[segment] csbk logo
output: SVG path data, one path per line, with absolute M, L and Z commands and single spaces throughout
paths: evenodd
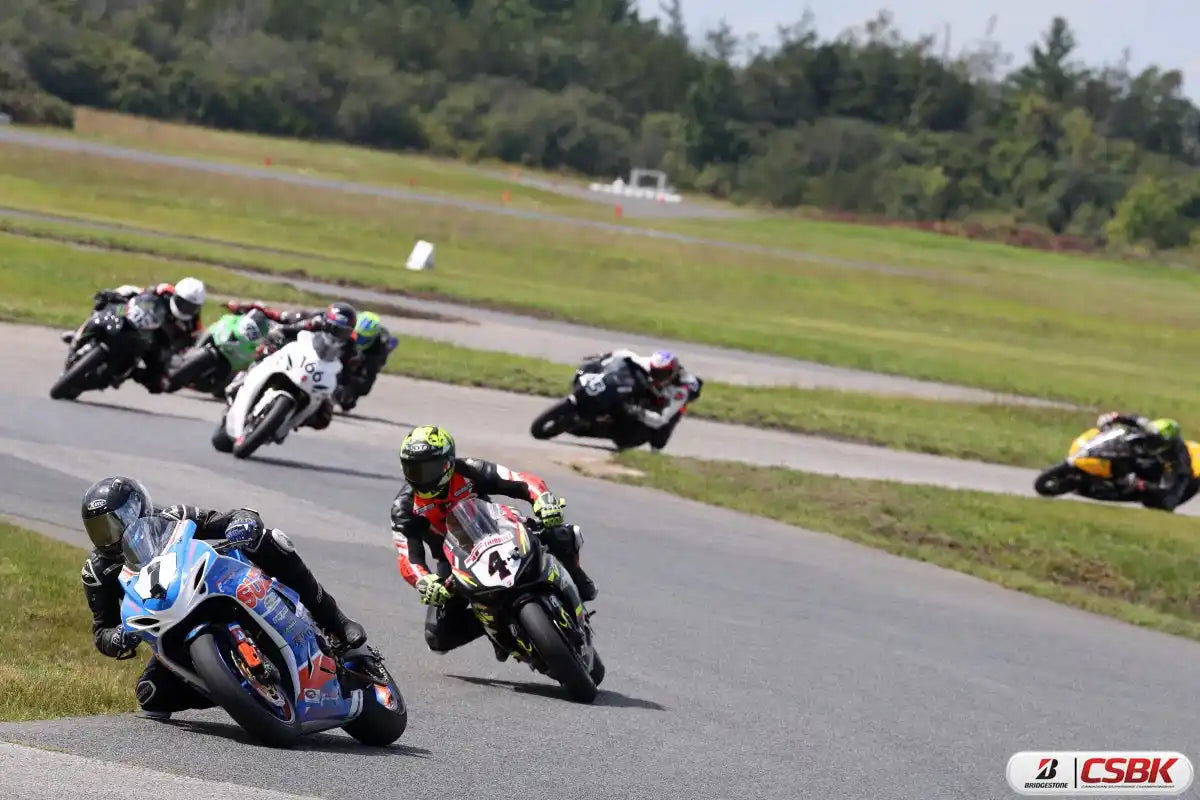
M 1180 795 L 1189 788 L 1194 778 L 1194 769 L 1189 759 L 1181 753 L 1172 751 L 1077 751 L 1043 752 L 1025 751 L 1013 754 L 1007 765 L 1006 778 L 1011 788 L 1019 794 L 1030 795 L 1114 796 L 1125 795 Z

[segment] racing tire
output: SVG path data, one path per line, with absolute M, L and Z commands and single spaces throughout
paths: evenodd
M 84 390 L 88 376 L 107 359 L 107 348 L 98 345 L 80 358 L 55 381 L 50 390 L 49 395 L 51 399 L 63 399 L 72 400 L 78 397 Z
M 300 730 L 294 702 L 284 691 L 279 693 L 290 710 L 291 722 L 286 722 L 272 714 L 265 706 L 250 695 L 235 672 L 236 666 L 227 659 L 235 658 L 230 642 L 222 644 L 211 631 L 199 635 L 190 645 L 190 653 L 197 673 L 203 680 L 210 696 L 219 705 L 252 737 L 271 747 L 288 748 L 295 744 L 300 735 Z M 286 675 L 286 664 L 280 673 Z
M 531 426 L 530 431 L 533 438 L 540 440 L 549 440 L 565 432 L 571 422 L 577 415 L 574 404 L 564 399 L 536 417 Z
M 244 459 L 253 454 L 259 447 L 268 442 L 291 413 L 296 400 L 288 394 L 280 394 L 272 400 L 270 405 L 263 413 L 262 417 L 256 425 L 238 441 L 233 442 L 232 453 L 235 458 Z
M 229 436 L 225 429 L 225 418 L 224 415 L 213 433 L 211 439 L 211 444 L 217 451 L 225 453 L 231 453 L 233 449 L 234 443 L 233 439 Z
M 387 690 L 392 696 L 398 707 L 392 711 L 379 702 L 375 685 L 368 686 L 363 691 L 363 708 L 358 717 L 341 728 L 360 743 L 369 746 L 386 747 L 400 738 L 406 730 L 408 717 L 406 704 L 401 692 L 390 672 L 383 668 L 388 674 L 390 679 Z
M 201 347 L 198 351 L 185 358 L 181 365 L 169 376 L 168 392 L 173 392 L 192 384 L 203 378 L 217 366 L 221 356 L 213 350 L 207 347 Z
M 584 703 L 593 703 L 598 691 L 594 681 L 542 606 L 536 601 L 524 604 L 518 612 L 519 621 L 547 666 L 550 675 L 564 687 L 573 701 Z
M 1035 490 L 1039 495 L 1047 497 L 1064 495 L 1076 490 L 1079 486 L 1079 478 L 1078 473 L 1074 467 L 1066 463 L 1061 463 L 1041 472 L 1035 480 L 1034 485 Z
M 589 674 L 594 684 L 598 687 L 602 682 L 606 674 L 606 670 L 603 662 L 598 652 L 593 651 L 593 664 Z

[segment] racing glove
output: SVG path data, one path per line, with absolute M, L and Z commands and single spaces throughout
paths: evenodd
M 111 290 L 103 290 L 96 292 L 93 296 L 93 309 L 97 311 L 101 310 L 110 303 L 118 302 L 122 299 L 119 294 Z
M 226 541 L 235 546 L 251 546 L 256 545 L 264 527 L 262 520 L 258 515 L 247 512 L 242 512 L 235 515 L 225 529 L 225 535 Z
M 141 639 L 136 633 L 128 632 L 123 627 L 119 626 L 104 631 L 97 641 L 97 648 L 99 652 L 108 657 L 118 659 L 124 659 L 132 657 Z
M 420 597 L 421 603 L 427 605 L 441 605 L 451 596 L 438 576 L 433 574 L 427 574 L 420 577 L 415 585 Z
M 564 499 L 555 498 L 553 494 L 547 492 L 538 496 L 533 503 L 533 511 L 535 516 L 543 526 L 548 528 L 562 525 L 564 520 L 563 512 L 566 504 Z

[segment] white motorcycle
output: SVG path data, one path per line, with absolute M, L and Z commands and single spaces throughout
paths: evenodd
M 220 452 L 231 452 L 238 459 L 247 458 L 261 446 L 270 442 L 281 443 L 291 431 L 303 424 L 328 399 L 332 399 L 341 369 L 340 346 L 336 339 L 326 332 L 300 331 L 296 339 L 252 366 L 229 390 L 230 402 L 225 415 L 212 437 L 212 445 Z

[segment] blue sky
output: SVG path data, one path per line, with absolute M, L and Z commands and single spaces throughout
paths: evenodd
M 1200 105 L 1200 0 L 987 0 L 811 0 L 791 3 L 781 0 L 681 0 L 689 32 L 696 38 L 724 17 L 738 34 L 757 33 L 764 44 L 773 43 L 776 25 L 800 20 L 807 6 L 822 38 L 830 38 L 850 27 L 861 25 L 883 8 L 890 10 L 898 27 L 907 37 L 937 33 L 941 42 L 946 24 L 950 25 L 952 53 L 984 36 L 990 17 L 997 17 L 993 36 L 1013 58 L 1013 67 L 1027 60 L 1028 48 L 1048 27 L 1053 15 L 1066 17 L 1076 35 L 1078 57 L 1090 64 L 1119 61 L 1124 48 L 1130 49 L 1130 64 L 1135 70 L 1152 63 L 1184 72 L 1184 92 Z M 660 16 L 658 0 L 639 0 L 642 16 Z

